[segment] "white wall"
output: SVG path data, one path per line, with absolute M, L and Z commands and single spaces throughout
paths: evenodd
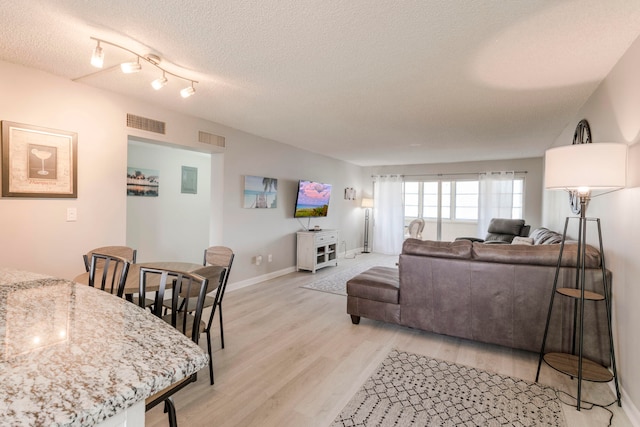
M 126 201 L 127 207 L 126 245 L 137 249 L 137 262 L 170 260 L 201 263 L 204 249 L 209 245 L 209 235 L 211 195 L 211 153 L 204 153 L 182 149 L 175 147 L 147 143 L 131 140 L 128 146 L 128 167 L 158 170 L 160 183 L 158 197 L 128 196 Z M 182 166 L 196 167 L 197 171 L 197 193 L 193 194 L 181 192 L 181 174 Z
M 579 120 L 586 118 L 589 122 L 594 143 L 603 142 L 615 142 L 630 144 L 630 156 L 628 162 L 628 188 L 620 191 L 592 199 L 587 210 L 587 216 L 601 218 L 604 244 L 607 266 L 613 273 L 613 310 L 614 334 L 617 356 L 618 370 L 623 390 L 623 407 L 636 425 L 640 426 L 640 366 L 637 362 L 640 351 L 637 328 L 640 323 L 640 287 L 638 281 L 640 277 L 640 227 L 638 219 L 640 208 L 640 143 L 640 44 L 637 40 L 554 143 L 558 146 L 571 144 L 574 130 Z M 572 215 L 569 209 L 567 195 L 562 192 L 546 191 L 544 199 L 544 221 L 557 230 L 563 229 L 565 217 Z M 596 232 L 590 228 L 587 232 L 592 243 Z M 575 228 L 572 233 L 576 235 Z
M 94 247 L 127 244 L 127 211 L 126 180 L 128 139 L 153 140 L 211 153 L 211 197 L 208 245 L 221 244 L 231 247 L 237 254 L 229 283 L 257 281 L 266 276 L 293 270 L 295 263 L 295 232 L 303 227 L 293 217 L 297 179 L 312 179 L 333 184 L 335 189 L 330 205 L 329 216 L 311 223 L 340 230 L 341 250 L 352 250 L 362 245 L 363 216 L 358 201 L 344 201 L 341 194 L 346 186 L 361 189 L 361 169 L 353 165 L 249 134 L 208 121 L 185 115 L 28 68 L 0 61 L 0 119 L 78 133 L 78 199 L 46 199 L 0 198 L 0 265 L 72 278 L 83 271 L 82 254 Z M 279 182 L 278 208 L 271 210 L 242 209 L 243 178 L 246 174 L 277 178 Z M 127 112 L 167 123 L 166 136 L 125 127 Z M 197 142 L 199 130 L 226 137 L 226 150 Z M 250 263 L 254 255 L 273 253 L 273 262 L 255 266 Z M 66 207 L 77 207 L 78 221 L 66 222 Z M 194 262 L 202 261 L 199 254 Z
M 126 244 L 126 192 L 127 144 L 128 136 L 151 138 L 167 143 L 174 143 L 205 151 L 212 151 L 211 147 L 197 142 L 198 130 L 213 132 L 215 126 L 207 121 L 179 114 L 128 98 L 92 88 L 25 67 L 0 62 L 0 119 L 75 132 L 78 136 L 78 199 L 48 199 L 0 198 L 0 223 L 2 223 L 0 257 L 2 265 L 71 278 L 83 271 L 82 254 L 93 248 L 106 245 Z M 167 122 L 167 134 L 162 135 L 126 128 L 126 112 Z M 74 222 L 66 222 L 66 210 L 69 206 L 77 208 L 78 220 Z
M 295 266 L 295 232 L 307 227 L 307 220 L 299 221 L 293 217 L 297 191 L 298 180 L 303 179 L 318 181 L 333 185 L 327 218 L 311 219 L 310 226 L 318 225 L 324 229 L 335 229 L 339 230 L 340 256 L 344 255 L 344 250 L 354 250 L 363 246 L 364 213 L 360 207 L 361 188 L 361 168 L 350 164 L 261 138 L 245 135 L 240 142 L 235 133 L 227 133 L 227 150 L 225 154 L 225 201 L 224 205 L 225 243 L 237 250 L 230 282 L 247 280 L 253 277 L 264 277 Z M 278 202 L 276 209 L 243 209 L 244 175 L 264 176 L 278 179 Z M 344 200 L 343 194 L 346 187 L 356 188 L 359 200 Z M 257 255 L 262 255 L 263 263 L 259 266 L 251 263 Z M 268 253 L 273 255 L 273 263 L 266 262 Z

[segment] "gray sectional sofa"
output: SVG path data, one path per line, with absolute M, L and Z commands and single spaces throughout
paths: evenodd
M 361 317 L 394 323 L 435 333 L 535 352 L 540 351 L 560 248 L 558 234 L 545 229 L 532 231 L 530 242 L 535 244 L 492 244 L 462 240 L 442 242 L 407 239 L 404 243 L 398 268 L 375 267 L 347 281 L 347 311 L 356 325 Z M 596 362 L 609 366 L 609 347 L 605 303 L 588 301 L 585 304 L 585 355 Z M 557 295 L 554 305 L 546 350 L 570 352 L 573 335 L 573 299 Z M 587 290 L 603 293 L 600 251 L 588 245 L 586 261 Z M 565 246 L 558 287 L 575 287 L 577 244 L 568 242 Z M 607 271 L 608 280 L 611 284 L 611 273 Z

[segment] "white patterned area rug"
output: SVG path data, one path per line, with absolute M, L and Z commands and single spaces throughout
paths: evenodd
M 353 266 L 344 268 L 332 273 L 323 276 L 312 282 L 302 286 L 302 288 L 337 294 L 346 296 L 346 282 L 353 277 L 362 272 L 374 266 L 397 267 L 398 257 L 396 256 L 373 254 L 366 254 L 360 258 L 338 261 L 341 262 L 352 262 Z
M 419 355 L 392 350 L 374 374 L 369 378 L 334 421 L 331 427 L 360 426 L 505 426 L 566 426 L 560 402 L 554 389 L 534 383 Z

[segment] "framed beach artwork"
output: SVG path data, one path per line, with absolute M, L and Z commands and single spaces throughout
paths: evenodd
M 132 167 L 127 167 L 127 196 L 134 196 L 158 197 L 159 193 L 159 171 L 155 170 Z
M 2 121 L 2 197 L 77 198 L 77 133 L 5 121 Z
M 272 178 L 246 175 L 245 177 L 244 196 L 244 208 L 259 209 L 271 209 L 277 207 L 277 179 Z

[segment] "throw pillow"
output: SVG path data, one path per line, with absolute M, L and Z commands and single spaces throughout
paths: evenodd
M 515 244 L 524 245 L 533 245 L 533 238 L 527 237 L 523 237 L 517 236 L 512 240 L 511 244 L 517 245 Z

